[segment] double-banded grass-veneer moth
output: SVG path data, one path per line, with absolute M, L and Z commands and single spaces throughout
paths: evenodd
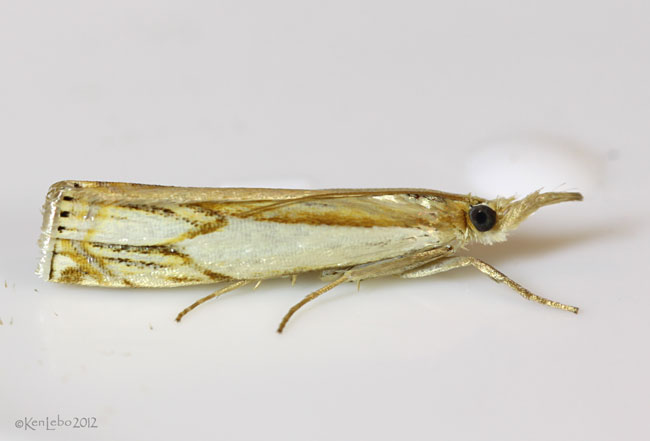
M 471 242 L 490 244 L 506 240 L 507 234 L 540 207 L 561 202 L 582 200 L 581 194 L 573 192 L 535 192 L 521 199 L 499 198 L 488 200 L 479 197 L 422 189 L 361 189 L 305 190 L 240 188 L 191 188 L 105 182 L 63 181 L 50 186 L 44 208 L 44 219 L 40 241 L 42 256 L 37 273 L 45 279 L 56 282 L 105 287 L 168 287 L 226 282 L 225 287 L 199 300 L 177 315 L 178 322 L 189 311 L 207 300 L 247 284 L 265 279 L 287 276 L 294 279 L 297 274 L 317 270 L 332 281 L 293 306 L 281 321 L 278 332 L 282 332 L 289 318 L 303 305 L 342 283 L 392 275 L 408 278 L 422 277 L 466 266 L 473 266 L 494 280 L 506 284 L 527 299 L 556 308 L 576 313 L 579 309 L 535 295 L 488 264 L 474 257 L 456 255 L 456 251 Z

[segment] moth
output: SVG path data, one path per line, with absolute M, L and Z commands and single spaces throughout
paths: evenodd
M 91 286 L 116 287 L 168 287 L 226 282 L 224 287 L 197 301 L 178 314 L 177 321 L 201 303 L 248 284 L 271 278 L 296 276 L 307 271 L 321 271 L 328 283 L 305 297 L 287 312 L 277 330 L 281 333 L 289 319 L 299 308 L 340 284 L 387 276 L 414 278 L 427 276 L 471 265 L 495 281 L 505 284 L 525 298 L 554 308 L 577 313 L 577 308 L 535 295 L 487 263 L 472 256 L 456 255 L 457 251 L 472 243 L 490 244 L 505 241 L 508 233 L 539 208 L 561 202 L 582 200 L 582 194 L 574 192 L 535 192 L 521 199 L 499 197 L 489 200 L 474 196 L 422 189 L 356 189 L 310 190 L 245 188 L 191 188 L 107 182 L 63 181 L 52 185 L 47 193 L 40 244 L 42 255 L 37 273 L 48 281 Z

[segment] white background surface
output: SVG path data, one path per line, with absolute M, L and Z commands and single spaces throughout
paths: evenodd
M 362 439 L 571 440 L 649 440 L 650 389 L 648 259 L 648 149 L 650 145 L 650 8 L 645 1 L 346 2 L 223 2 L 113 1 L 3 2 L 0 17 L 0 74 L 1 218 L 0 295 L 0 439 L 81 439 L 358 440 Z M 281 337 L 274 330 L 285 310 L 321 283 L 314 276 L 301 277 L 293 289 L 286 280 L 265 282 L 255 293 L 249 287 L 201 307 L 179 326 L 172 319 L 179 310 L 210 291 L 211 286 L 163 290 L 90 289 L 44 283 L 33 274 L 38 258 L 39 211 L 49 184 L 61 179 L 107 180 L 193 186 L 422 187 L 491 196 L 544 188 L 582 191 L 586 201 L 545 208 L 521 227 L 505 245 L 470 249 L 536 293 L 582 307 L 578 317 L 528 302 L 470 268 L 421 280 L 377 280 L 364 283 L 359 294 L 353 284 L 341 286 L 298 313 Z M 19 430 L 16 419 L 96 417 L 98 429 Z

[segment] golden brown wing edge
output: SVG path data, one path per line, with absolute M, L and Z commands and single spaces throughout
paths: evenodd
M 219 201 L 223 202 L 299 200 L 305 198 L 321 199 L 358 196 L 375 196 L 405 194 L 413 194 L 457 200 L 470 200 L 481 203 L 484 199 L 473 196 L 428 189 L 416 188 L 401 188 L 321 189 L 314 190 L 306 189 L 296 189 L 229 187 L 184 187 L 117 182 L 85 181 L 66 180 L 57 182 L 50 187 L 46 203 L 51 201 L 66 190 L 83 193 L 90 199 L 94 198 L 98 200 L 132 202 L 132 201 L 161 200 L 172 202 L 186 203 L 206 201 Z

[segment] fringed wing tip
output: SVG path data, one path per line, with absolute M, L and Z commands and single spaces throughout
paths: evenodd
M 47 193 L 46 200 L 41 210 L 43 217 L 43 221 L 41 229 L 41 234 L 38 241 L 38 244 L 42 254 L 37 268 L 36 273 L 41 279 L 49 280 L 54 244 L 55 240 L 54 233 L 56 226 L 56 217 L 59 210 L 58 207 L 64 191 L 74 185 L 71 181 L 60 181 L 50 186 Z

